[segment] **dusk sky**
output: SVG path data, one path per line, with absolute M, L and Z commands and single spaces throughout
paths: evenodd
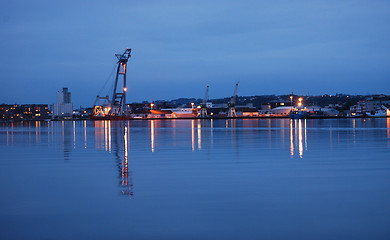
M 203 98 L 206 85 L 210 85 L 210 98 L 230 97 L 233 93 L 235 82 L 240 81 L 238 92 L 240 96 L 271 94 L 329 94 L 340 93 L 359 94 L 390 93 L 390 1 L 361 0 L 347 1 L 291 1 L 287 0 L 261 1 L 200 0 L 194 1 L 71 1 L 16 1 L 0 2 L 0 81 L 0 103 L 54 103 L 57 91 L 67 86 L 72 94 L 72 100 L 75 106 L 92 106 L 97 94 L 106 95 L 110 87 L 100 91 L 112 72 L 116 62 L 115 53 L 121 53 L 127 48 L 132 48 L 132 55 L 128 65 L 128 102 L 186 97 Z

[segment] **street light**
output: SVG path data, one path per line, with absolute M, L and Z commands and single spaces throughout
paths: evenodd
M 299 101 L 298 106 L 302 106 L 302 97 L 301 97 L 297 100 Z
M 290 96 L 291 106 L 290 104 L 291 108 L 291 112 L 293 109 L 292 101 L 293 97 L 293 96 Z
M 154 103 L 151 103 L 150 106 L 152 110 L 154 106 Z
M 191 101 L 191 107 L 193 110 L 194 105 L 193 101 L 192 103 Z

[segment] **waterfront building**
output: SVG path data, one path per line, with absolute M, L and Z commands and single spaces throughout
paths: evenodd
M 360 115 L 366 112 L 367 112 L 367 110 L 366 101 L 361 101 L 357 103 L 357 104 L 350 107 L 350 112 L 352 116 Z
M 359 102 L 355 105 L 350 107 L 351 116 L 363 115 L 374 116 L 378 115 L 378 114 L 375 113 L 380 113 L 379 115 L 385 115 L 384 116 L 388 115 L 386 110 L 390 108 L 390 96 L 385 95 L 381 94 L 382 95 L 373 95 L 365 98 L 365 100 Z
M 247 117 L 255 117 L 259 116 L 259 112 L 258 109 L 251 107 L 253 108 L 243 108 L 241 109 L 242 113 L 242 116 Z
M 369 112 L 374 112 L 379 110 L 383 110 L 390 107 L 390 96 L 385 95 L 381 94 L 382 95 L 374 95 L 366 98 L 366 111 Z
M 71 94 L 68 90 L 68 88 L 63 88 L 63 91 L 61 92 L 58 91 L 57 94 L 56 103 L 52 105 L 53 114 L 52 117 L 54 118 L 58 118 L 71 117 L 73 114 L 73 105 L 71 101 Z
M 47 104 L 25 104 L 21 105 L 13 104 L 11 105 L 7 104 L 3 104 L 1 105 L 0 106 L 0 120 L 8 121 L 13 120 L 40 120 L 49 119 L 50 117 L 50 112 Z

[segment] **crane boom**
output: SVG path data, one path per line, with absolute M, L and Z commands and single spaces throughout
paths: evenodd
M 203 100 L 201 104 L 200 105 L 200 109 L 201 107 L 199 115 L 201 117 L 207 117 L 207 103 L 209 96 L 208 97 L 209 86 L 207 86 L 206 89 L 205 95 Z
M 239 82 L 237 82 L 235 86 L 235 89 L 232 97 L 229 103 L 228 104 L 229 108 L 228 117 L 236 117 L 235 104 L 236 104 L 237 94 L 238 86 Z
M 239 82 L 237 82 L 235 86 L 235 89 L 233 95 L 231 99 L 231 103 L 234 105 L 235 105 L 237 96 L 238 86 Z

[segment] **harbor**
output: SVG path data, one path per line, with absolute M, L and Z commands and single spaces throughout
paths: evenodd
M 2 1 L 0 24 L 2 54 L 0 60 L 0 240 L 105 240 L 109 239 L 160 240 L 345 240 L 390 240 L 390 83 L 390 1 L 215 1 L 67 1 Z
M 274 118 L 308 119 L 345 118 L 385 118 L 390 117 L 390 96 L 385 94 L 365 95 L 335 94 L 337 95 L 306 96 L 293 94 L 277 95 L 240 96 L 238 93 L 239 81 L 234 85 L 233 93 L 230 97 L 219 99 L 210 99 L 209 92 L 211 86 L 207 85 L 203 98 L 185 98 L 170 100 L 159 100 L 128 103 L 128 89 L 127 82 L 128 62 L 131 57 L 131 49 L 127 48 L 123 53 L 114 55 L 117 59 L 115 67 L 116 73 L 111 80 L 113 85 L 112 91 L 103 96 L 97 95 L 92 107 L 75 108 L 72 102 L 71 93 L 67 87 L 57 92 L 56 103 L 52 104 L 0 104 L 0 121 L 4 122 L 17 121 L 39 121 L 94 120 L 133 120 L 176 119 L 251 119 Z

